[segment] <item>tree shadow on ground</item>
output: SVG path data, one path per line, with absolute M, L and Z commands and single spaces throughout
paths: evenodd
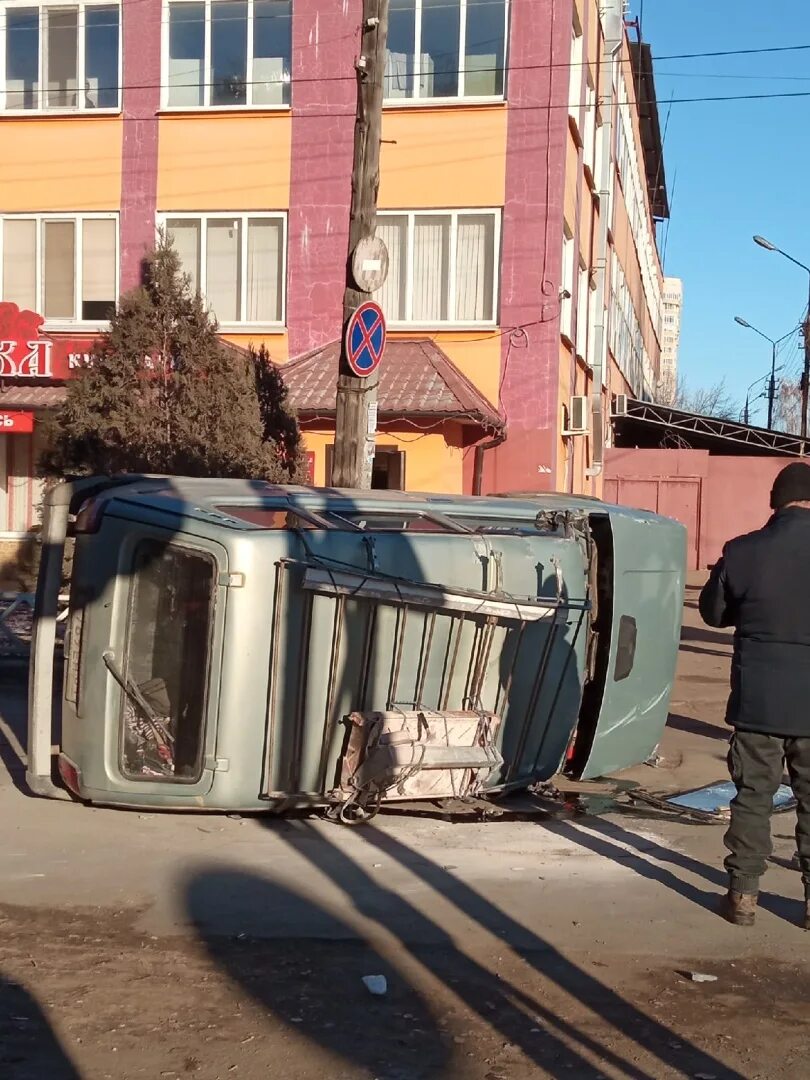
M 498 1033 L 513 1054 L 518 1051 L 538 1069 L 538 1075 L 594 1077 L 604 1066 L 634 1080 L 655 1080 L 668 1068 L 707 1073 L 725 1080 L 742 1080 L 742 1076 L 638 1008 L 563 955 L 552 944 L 496 906 L 460 878 L 386 832 L 369 825 L 355 833 L 368 848 L 370 859 L 378 852 L 395 861 L 437 893 L 436 909 L 415 903 L 364 868 L 364 860 L 353 857 L 310 822 L 302 821 L 281 826 L 277 834 L 327 880 L 352 924 L 362 927 L 368 959 L 407 984 L 404 993 L 419 1001 L 415 987 L 433 986 L 442 997 L 452 996 L 461 1026 L 471 1018 Z M 291 913 L 310 924 L 310 937 L 318 937 L 319 954 L 330 964 L 325 921 L 336 920 L 320 898 L 302 897 L 281 885 L 240 874 L 202 872 L 190 882 L 187 893 L 192 918 L 208 950 L 225 971 L 271 1011 L 293 1022 L 290 988 L 270 974 L 247 985 L 239 970 L 237 945 L 217 935 L 214 923 L 202 916 L 215 890 L 226 904 L 241 904 L 247 898 L 271 923 L 279 912 L 284 920 L 274 929 L 289 941 L 296 937 Z M 375 1051 L 352 1039 L 352 1032 L 369 999 L 356 973 L 345 979 L 333 1005 L 341 1018 L 347 1009 L 348 1027 L 336 1019 L 337 1029 L 298 1023 L 316 1043 L 359 1065 L 376 1066 Z M 429 1031 L 423 1068 L 408 1075 L 424 1077 L 460 1075 L 446 1069 L 447 1046 L 423 1018 L 419 1026 Z M 398 1070 L 411 1059 L 393 1036 L 386 1044 L 386 1077 L 402 1075 Z M 567 995 L 592 1017 L 588 1024 L 568 1021 L 553 998 Z M 492 951 L 509 952 L 517 967 L 527 965 L 532 971 L 518 981 L 493 961 Z M 457 921 L 452 932 L 440 922 L 439 910 L 451 904 Z M 483 959 L 472 955 L 481 930 L 492 937 Z M 468 924 L 470 951 L 459 943 L 458 932 Z M 650 1070 L 636 1063 L 643 1052 L 656 1062 Z M 616 1039 L 627 1040 L 625 1050 L 612 1049 Z
M 32 995 L 17 983 L 0 974 L 0 1076 L 5 1080 L 80 1080 L 80 1075 L 54 1034 L 43 1012 Z

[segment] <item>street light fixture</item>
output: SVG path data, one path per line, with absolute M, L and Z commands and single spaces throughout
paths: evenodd
M 809 283 L 807 315 L 803 324 L 804 342 L 804 367 L 802 381 L 801 432 L 802 439 L 806 439 L 807 433 L 808 392 L 810 388 L 810 285 Z M 752 238 L 756 244 L 766 250 L 778 253 L 805 271 L 810 279 L 810 268 L 784 251 L 762 236 L 756 235 Z
M 769 386 L 767 395 L 768 401 L 768 413 L 767 426 L 768 430 L 772 430 L 775 395 L 775 382 L 777 351 L 779 344 L 784 341 L 795 333 L 795 328 L 778 339 L 773 339 L 741 317 L 736 315 L 733 320 L 741 326 L 749 329 L 770 343 L 772 347 L 772 360 Z M 748 410 L 748 396 L 746 396 L 746 414 Z M 758 379 L 756 382 L 762 381 Z

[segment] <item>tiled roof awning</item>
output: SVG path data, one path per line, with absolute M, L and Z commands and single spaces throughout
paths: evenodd
M 381 418 L 446 419 L 500 433 L 505 427 L 495 408 L 432 340 L 389 340 L 379 370 L 378 411 Z M 336 387 L 340 345 L 335 342 L 287 363 L 281 369 L 291 402 L 300 415 L 334 417 L 336 405 Z
M 62 403 L 67 395 L 65 386 L 43 385 L 7 385 L 0 388 L 0 409 L 24 409 L 33 410 L 54 408 Z

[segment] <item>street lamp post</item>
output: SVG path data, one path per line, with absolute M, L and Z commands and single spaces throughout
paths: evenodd
M 777 351 L 780 343 L 793 335 L 795 328 L 778 339 L 773 339 L 741 317 L 736 315 L 734 321 L 742 327 L 750 329 L 772 345 L 772 359 L 768 393 L 768 413 L 767 426 L 770 431 L 773 426 L 773 419 L 775 396 L 775 383 Z
M 801 388 L 802 395 L 801 410 L 801 438 L 806 440 L 808 423 L 808 392 L 810 388 L 810 268 L 761 236 L 757 235 L 753 237 L 755 243 L 766 250 L 778 253 L 808 273 L 808 305 L 806 317 L 802 325 L 804 340 L 804 365 Z

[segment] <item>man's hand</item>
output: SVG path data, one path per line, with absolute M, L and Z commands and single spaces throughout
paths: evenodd
M 727 579 L 725 558 L 721 557 L 711 570 L 710 578 L 701 592 L 699 599 L 699 610 L 702 618 L 707 625 L 718 628 L 733 626 L 735 622 L 735 617 L 733 599 L 730 593 Z

